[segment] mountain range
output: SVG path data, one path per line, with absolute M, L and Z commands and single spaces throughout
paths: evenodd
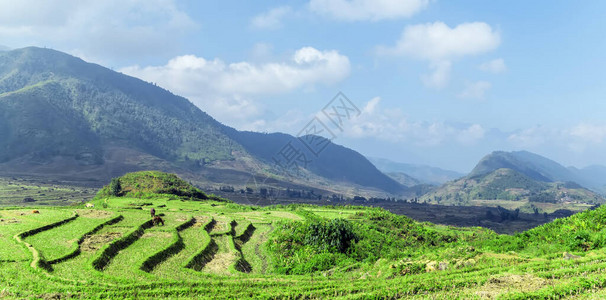
M 299 138 L 280 133 L 268 134 L 239 131 L 220 123 L 187 100 L 155 85 L 54 50 L 30 47 L 0 53 L 0 173 L 17 174 L 68 176 L 78 179 L 102 182 L 130 171 L 150 169 L 173 171 L 209 184 L 244 185 L 251 174 L 258 172 L 285 186 L 298 185 L 338 192 L 351 190 L 397 194 L 405 193 L 408 189 L 381 172 L 361 154 L 327 140 L 323 152 L 311 161 L 299 161 L 296 176 L 287 176 L 274 165 L 275 157 L 285 145 L 296 143 Z
M 439 185 L 451 180 L 464 176 L 465 174 L 449 170 L 445 170 L 440 168 L 419 164 L 414 164 L 395 162 L 384 158 L 368 157 L 369 160 L 380 170 L 394 178 L 400 178 L 400 180 L 405 185 L 410 186 L 418 184 L 426 184 Z
M 55 50 L 30 47 L 9 51 L 0 51 L 0 175 L 29 175 L 66 178 L 100 185 L 109 179 L 133 171 L 154 169 L 177 173 L 191 181 L 210 187 L 230 185 L 240 190 L 250 183 L 251 177 L 272 187 L 314 190 L 324 194 L 339 193 L 348 195 L 416 197 L 431 190 L 430 185 L 443 185 L 426 195 L 425 199 L 452 199 L 489 198 L 495 195 L 509 199 L 558 193 L 558 188 L 566 186 L 568 195 L 576 194 L 571 191 L 588 188 L 596 192 L 606 193 L 606 167 L 568 168 L 539 155 L 524 151 L 509 152 L 497 151 L 485 156 L 468 175 L 423 165 L 399 163 L 379 158 L 366 158 L 359 153 L 318 136 L 311 138 L 324 145 L 322 153 L 314 153 L 300 143 L 307 136 L 297 137 L 282 133 L 262 133 L 237 130 L 219 122 L 186 99 L 155 85 Z M 276 158 L 289 156 L 296 172 L 286 171 L 276 165 Z M 593 193 L 583 191 L 574 196 L 599 202 Z M 489 187 L 490 191 L 483 188 L 469 188 L 477 185 Z

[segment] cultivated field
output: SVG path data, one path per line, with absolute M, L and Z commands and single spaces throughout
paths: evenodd
M 354 222 L 369 210 L 361 207 L 343 207 L 285 206 L 262 208 L 210 201 L 205 202 L 161 199 L 108 198 L 95 201 L 95 207 L 19 208 L 0 210 L 0 298 L 42 297 L 129 298 L 167 297 L 172 298 L 331 298 L 335 297 L 352 298 L 478 298 L 529 299 L 549 297 L 557 298 L 605 295 L 606 275 L 606 252 L 600 247 L 570 254 L 556 247 L 551 252 L 539 253 L 532 251 L 501 251 L 487 239 L 500 240 L 501 236 L 479 228 L 463 229 L 425 224 L 438 234 L 446 233 L 460 236 L 459 241 L 446 243 L 435 248 L 400 249 L 410 255 L 396 259 L 371 259 L 298 275 L 276 269 L 280 265 L 268 244 L 274 232 L 288 224 L 299 223 L 309 219 L 345 219 Z M 152 206 L 164 221 L 165 225 L 154 226 L 149 218 Z

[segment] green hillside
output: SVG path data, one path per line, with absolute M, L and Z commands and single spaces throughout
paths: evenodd
M 192 160 L 201 163 L 215 160 L 232 158 L 231 152 L 242 148 L 220 132 L 223 126 L 188 101 L 156 86 L 84 61 L 60 52 L 34 47 L 0 53 L 0 110 L 3 114 L 0 123 L 0 161 L 5 161 L 25 155 L 31 155 L 44 160 L 57 155 L 73 157 L 81 161 L 97 164 L 102 162 L 103 145 L 110 144 L 129 146 L 165 159 L 180 161 Z
M 8 163 L 15 174 L 62 176 L 72 170 L 76 174 L 86 172 L 104 179 L 136 170 L 157 169 L 161 162 L 164 170 L 177 170 L 182 173 L 193 172 L 203 181 L 214 178 L 217 173 L 223 178 L 218 184 L 243 185 L 251 174 L 263 170 L 275 175 L 280 173 L 273 167 L 273 159 L 289 141 L 298 141 L 295 137 L 283 134 L 268 134 L 241 132 L 221 124 L 187 100 L 157 86 L 54 50 L 31 47 L 0 53 L 0 163 Z M 319 157 L 307 156 L 306 160 L 313 161 L 305 167 L 322 181 L 371 189 L 398 194 L 406 189 L 379 171 L 360 154 L 350 149 L 331 143 Z M 299 185 L 314 185 L 303 176 L 295 179 Z M 204 168 L 217 167 L 210 175 Z M 38 166 L 49 166 L 40 173 Z
M 398 216 L 381 209 L 351 206 L 335 207 L 299 205 L 260 207 L 213 201 L 188 201 L 183 198 L 173 198 L 165 189 L 190 190 L 189 186 L 174 175 L 144 171 L 120 178 L 126 190 L 139 186 L 140 191 L 155 191 L 143 201 L 127 193 L 118 197 L 102 197 L 92 202 L 93 208 L 78 206 L 49 208 L 39 207 L 0 209 L 0 296 L 4 298 L 204 298 L 423 298 L 468 299 L 478 298 L 527 299 L 606 295 L 606 276 L 602 271 L 606 266 L 606 206 L 549 223 L 531 230 L 513 235 L 500 235 L 482 228 L 459 228 L 416 222 L 405 216 Z M 149 208 L 154 208 L 165 224 L 155 225 L 150 221 Z

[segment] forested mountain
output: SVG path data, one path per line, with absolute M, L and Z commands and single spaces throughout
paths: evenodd
M 0 53 L 0 152 L 0 161 L 6 161 L 25 155 L 30 155 L 35 159 L 42 160 L 57 156 L 72 156 L 87 164 L 103 164 L 103 145 L 114 144 L 131 147 L 164 159 L 174 161 L 195 160 L 201 162 L 232 158 L 231 152 L 243 148 L 221 132 L 223 126 L 185 99 L 148 83 L 56 51 L 37 48 L 27 48 Z
M 121 161 L 108 158 L 108 148 L 117 147 L 123 152 L 133 151 L 164 161 L 173 166 L 193 172 L 220 162 L 227 162 L 242 159 L 246 161 L 258 161 L 271 169 L 271 158 L 289 141 L 297 141 L 295 137 L 283 134 L 265 134 L 239 131 L 221 124 L 187 100 L 157 86 L 54 50 L 31 47 L 0 53 L 0 163 L 20 162 L 21 171 L 27 172 L 27 163 L 46 164 L 59 158 L 67 158 L 81 166 L 111 165 L 128 160 L 133 169 L 145 169 L 154 168 L 153 164 L 138 162 L 139 157 L 121 157 Z M 357 152 L 329 142 L 323 153 L 305 167 L 314 174 L 334 182 L 342 182 L 397 193 L 405 188 L 379 171 L 365 158 Z M 236 171 L 243 173 L 254 171 L 241 164 Z M 54 167 L 54 173 L 61 173 L 61 164 Z

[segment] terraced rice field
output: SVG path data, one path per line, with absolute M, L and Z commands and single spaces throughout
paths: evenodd
M 61 208 L 32 210 L 26 209 L 0 210 L 0 298 L 52 297 L 117 298 L 147 298 L 151 297 L 188 298 L 395 298 L 401 297 L 449 299 L 454 298 L 481 298 L 530 299 L 547 297 L 564 298 L 603 296 L 606 283 L 606 252 L 602 250 L 589 251 L 585 256 L 568 259 L 557 257 L 529 258 L 514 254 L 478 253 L 474 264 L 442 271 L 407 274 L 401 266 L 406 263 L 378 261 L 372 269 L 356 266 L 303 276 L 275 274 L 265 245 L 279 220 L 302 220 L 304 214 L 282 209 L 246 212 L 230 204 L 155 200 L 145 204 L 138 200 L 119 199 L 105 204 L 106 208 L 84 209 Z M 149 210 L 152 206 L 164 220 L 165 226 L 151 224 Z M 323 217 L 338 217 L 342 215 L 337 211 L 315 209 Z M 315 213 L 313 208 L 305 213 Z

